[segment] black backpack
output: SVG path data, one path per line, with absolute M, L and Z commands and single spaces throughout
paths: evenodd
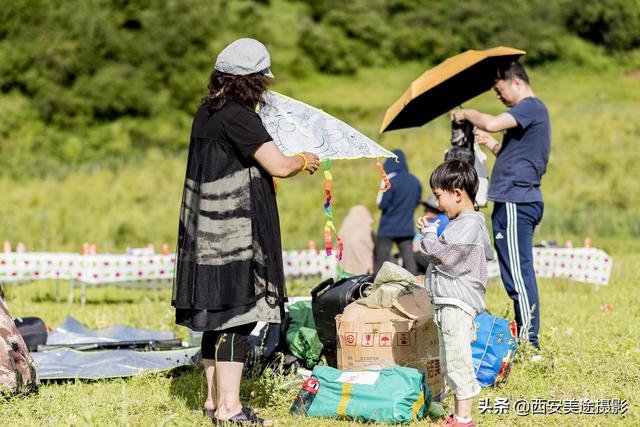
M 475 162 L 474 141 L 474 133 L 473 135 L 474 125 L 465 120 L 461 125 L 452 120 L 451 126 L 452 130 L 451 144 L 452 148 L 445 153 L 445 161 L 452 160 L 460 160 L 468 163 L 474 166 Z

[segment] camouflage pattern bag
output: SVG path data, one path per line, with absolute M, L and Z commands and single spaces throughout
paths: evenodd
M 26 394 L 37 390 L 38 384 L 34 362 L 23 339 L 17 329 L 13 319 L 10 314 L 1 289 L 0 290 L 0 394 Z

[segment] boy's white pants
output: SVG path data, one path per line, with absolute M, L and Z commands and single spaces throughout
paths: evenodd
M 441 367 L 446 383 L 458 400 L 473 398 L 480 393 L 481 388 L 477 381 L 473 368 L 471 342 L 475 337 L 475 325 L 474 318 L 457 306 L 446 305 L 438 308 L 434 311 L 434 322 L 438 328 L 439 344 L 439 351 Z

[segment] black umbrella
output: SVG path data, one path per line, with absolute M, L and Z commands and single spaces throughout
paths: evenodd
M 495 81 L 496 71 L 499 66 L 516 60 L 527 52 L 507 47 L 497 47 L 481 51 L 469 50 L 447 59 L 438 65 L 428 70 L 415 80 L 399 99 L 387 109 L 381 128 L 380 133 L 385 131 L 420 126 L 474 97 L 490 89 Z

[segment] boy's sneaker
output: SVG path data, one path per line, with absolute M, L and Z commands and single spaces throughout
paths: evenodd
M 445 420 L 440 420 L 435 424 L 436 426 L 453 427 L 474 427 L 477 425 L 472 421 L 465 423 L 460 422 L 456 420 L 455 419 L 453 415 L 451 415 Z

